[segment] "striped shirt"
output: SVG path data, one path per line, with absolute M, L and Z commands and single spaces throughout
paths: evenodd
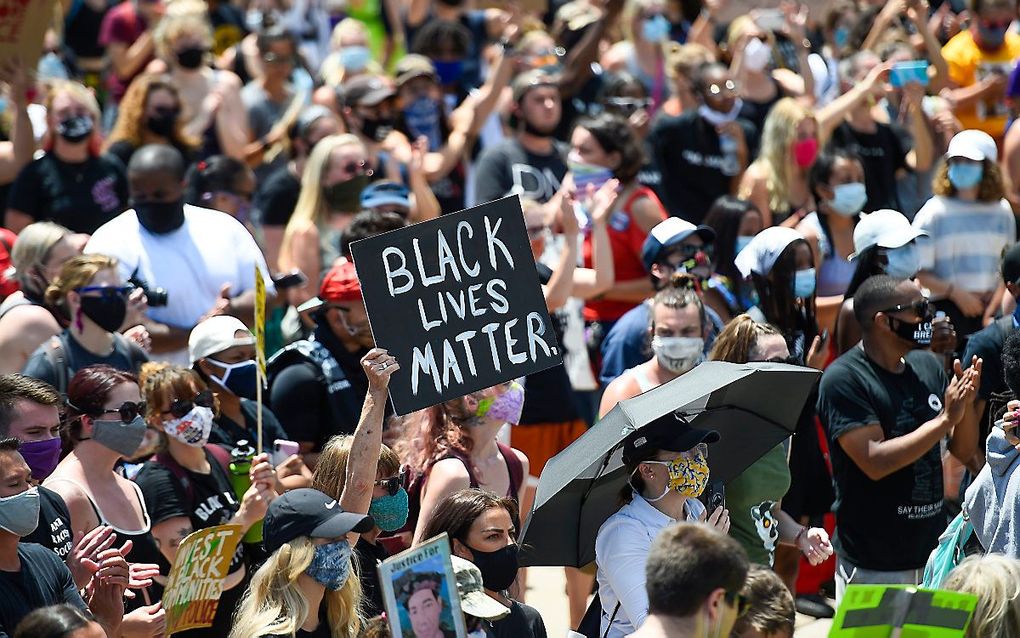
M 928 237 L 918 237 L 918 244 L 921 257 L 921 268 L 942 280 L 969 292 L 982 293 L 993 291 L 998 285 L 1000 263 L 1004 250 L 1016 241 L 1016 223 L 1010 207 L 1005 199 L 998 202 L 966 201 L 950 197 L 934 196 L 925 203 L 914 219 L 913 226 L 928 233 Z

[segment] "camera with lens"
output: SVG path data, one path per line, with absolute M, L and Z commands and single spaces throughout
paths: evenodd
M 168 302 L 168 292 L 165 288 L 157 287 L 150 287 L 146 281 L 136 274 L 129 279 L 129 283 L 141 289 L 144 293 L 147 299 L 147 305 L 150 307 L 165 307 Z

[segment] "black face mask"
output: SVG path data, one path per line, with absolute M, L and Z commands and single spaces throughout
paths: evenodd
M 135 210 L 140 224 L 147 230 L 155 234 L 166 234 L 178 229 L 184 224 L 183 198 L 170 202 L 132 202 L 131 206 Z
M 492 591 L 503 591 L 509 588 L 516 578 L 519 568 L 519 546 L 514 543 L 493 552 L 485 552 L 469 547 L 473 556 L 472 562 L 478 567 L 482 575 L 484 587 Z
M 177 62 L 180 67 L 191 70 L 198 69 L 203 63 L 206 53 L 206 49 L 199 47 L 189 47 L 175 52 Z
M 332 210 L 338 212 L 356 212 L 361 209 L 360 200 L 361 193 L 368 184 L 370 177 L 366 174 L 362 174 L 344 182 L 340 182 L 324 188 L 323 195 L 328 207 Z
M 70 143 L 79 143 L 84 141 L 91 136 L 94 126 L 92 118 L 88 116 L 80 115 L 62 119 L 58 124 L 57 129 L 57 133 L 65 140 Z
M 379 142 L 384 141 L 389 134 L 394 130 L 394 118 L 362 118 L 362 131 L 365 136 Z
M 891 330 L 900 338 L 911 343 L 913 349 L 922 349 L 927 347 L 931 344 L 932 334 L 932 321 L 930 317 L 926 318 L 919 323 L 910 323 L 897 319 L 893 317 L 889 317 L 889 325 Z
M 153 133 L 162 137 L 169 138 L 173 133 L 177 123 L 179 115 L 179 111 L 175 109 L 157 109 L 157 114 L 147 118 L 146 123 L 147 128 Z
M 81 296 L 81 311 L 85 316 L 107 332 L 115 332 L 123 325 L 127 310 L 127 302 L 124 296 L 117 294 L 109 296 L 105 295 L 97 297 L 91 296 Z

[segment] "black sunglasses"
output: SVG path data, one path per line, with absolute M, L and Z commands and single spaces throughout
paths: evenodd
M 902 304 L 886 309 L 879 311 L 887 314 L 901 312 L 911 310 L 916 314 L 916 316 L 923 319 L 931 316 L 931 304 L 928 298 L 923 298 L 920 300 L 906 304 Z
M 190 412 L 194 406 L 209 408 L 213 408 L 214 404 L 213 392 L 206 390 L 198 393 L 192 400 L 173 399 L 168 411 L 164 411 L 163 414 L 170 414 L 177 418 L 182 418 Z
M 389 496 L 395 496 L 401 487 L 406 487 L 407 471 L 407 466 L 402 466 L 399 471 L 398 475 L 394 477 L 390 477 L 374 481 L 374 486 L 380 486 L 385 488 Z
M 746 598 L 739 592 L 731 592 L 727 591 L 724 595 L 724 598 L 728 603 L 736 608 L 738 618 L 746 614 L 750 606 L 751 601 Z
M 126 424 L 132 422 L 137 416 L 144 416 L 146 407 L 145 401 L 135 402 L 128 401 L 117 408 L 105 410 L 100 414 L 106 414 L 119 413 L 121 422 Z
M 76 288 L 75 291 L 81 294 L 99 293 L 99 297 L 106 299 L 117 297 L 128 297 L 136 288 L 132 285 L 124 286 L 87 286 Z

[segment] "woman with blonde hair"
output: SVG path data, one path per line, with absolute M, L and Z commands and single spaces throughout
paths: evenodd
M 147 144 L 168 144 L 177 149 L 186 159 L 192 156 L 198 144 L 197 140 L 191 138 L 184 132 L 184 123 L 181 118 L 182 106 L 181 98 L 176 84 L 169 76 L 160 74 L 143 74 L 132 81 L 120 103 L 115 124 L 104 146 L 104 152 L 118 157 L 126 167 L 135 150 Z
M 183 107 L 181 115 L 184 135 L 201 140 L 199 159 L 222 154 L 244 161 L 249 138 L 248 116 L 240 96 L 241 82 L 233 72 L 210 69 L 213 35 L 205 4 L 194 0 L 182 0 L 173 3 L 159 23 L 154 35 L 157 52 L 168 68 L 170 81 L 178 87 Z
M 324 60 L 320 69 L 320 76 L 326 86 L 321 91 L 335 91 L 344 81 L 361 74 L 379 75 L 385 72 L 381 65 L 372 58 L 369 39 L 369 31 L 365 24 L 356 19 L 348 17 L 340 21 L 333 29 L 330 40 L 331 53 Z
M 964 638 L 982 638 L 994 636 L 998 638 L 1020 638 L 1020 561 L 997 553 L 967 557 L 950 573 L 942 585 L 942 589 L 975 594 L 978 598 L 978 602 Z
M 45 98 L 47 132 L 43 142 L 44 154 L 23 168 L 11 186 L 4 226 L 16 233 L 35 221 L 51 220 L 75 232 L 91 233 L 124 210 L 128 200 L 128 187 L 124 167 L 118 160 L 100 154 L 100 108 L 94 95 L 83 84 L 67 81 L 56 81 Z
M 400 368 L 397 361 L 384 350 L 375 348 L 362 358 L 361 364 L 370 382 L 359 422 L 348 449 L 346 464 L 333 463 L 320 474 L 316 483 L 330 488 L 330 495 L 314 488 L 301 488 L 287 492 L 270 504 L 264 525 L 265 548 L 271 555 L 253 576 L 249 588 L 238 606 L 229 638 L 257 638 L 273 636 L 329 636 L 333 638 L 357 638 L 365 625 L 362 613 L 362 586 L 352 558 L 358 535 L 373 532 L 373 519 L 368 514 L 376 479 L 389 377 Z M 343 488 L 336 486 L 343 475 Z
M 294 211 L 287 225 L 281 247 L 278 268 L 282 272 L 288 272 L 296 268 L 302 271 L 309 281 L 306 285 L 288 290 L 288 301 L 293 305 L 298 305 L 313 297 L 319 281 L 321 272 L 329 268 L 340 255 L 340 237 L 356 213 L 361 212 L 360 195 L 374 173 L 367 165 L 368 159 L 366 146 L 353 134 L 341 134 L 322 139 L 315 147 L 306 165 L 302 180 L 302 188 Z
M 739 197 L 751 201 L 763 215 L 763 223 L 766 228 L 775 224 L 794 225 L 813 208 L 808 182 L 808 174 L 817 156 L 819 147 L 819 126 L 812 112 L 792 98 L 784 98 L 775 103 L 765 120 L 759 156 L 748 168 L 741 180 Z
M 26 363 L 23 373 L 51 384 L 60 392 L 66 392 L 68 380 L 80 369 L 92 365 L 104 364 L 123 371 L 136 373 L 148 357 L 143 349 L 119 333 L 125 329 L 142 324 L 147 306 L 142 291 L 124 283 L 118 272 L 116 259 L 98 254 L 76 256 L 64 265 L 58 278 L 46 289 L 46 303 L 70 319 L 70 324 L 63 332 L 40 345 Z

